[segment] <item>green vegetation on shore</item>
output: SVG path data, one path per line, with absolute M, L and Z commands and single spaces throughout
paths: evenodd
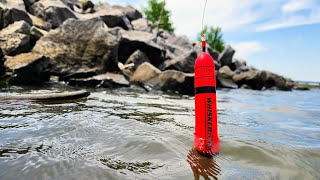
M 148 7 L 144 8 L 143 11 L 147 18 L 148 19 L 152 22 L 154 27 L 160 26 L 159 27 L 170 32 L 174 32 L 174 28 L 170 19 L 171 12 L 165 8 L 165 1 L 159 1 L 159 2 L 156 0 L 149 0 L 148 3 Z

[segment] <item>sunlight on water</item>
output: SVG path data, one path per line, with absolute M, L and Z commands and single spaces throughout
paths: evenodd
M 228 179 L 320 179 L 320 91 L 300 91 L 286 92 L 270 91 L 222 90 L 218 91 L 218 107 L 219 131 L 221 142 L 221 150 L 218 155 L 211 157 L 204 157 L 193 149 L 194 105 L 193 97 L 164 94 L 157 92 L 146 93 L 138 90 L 118 89 L 119 90 L 91 89 L 92 94 L 86 99 L 72 101 L 49 103 L 25 101 L 0 101 L 0 175 L 1 179 L 191 179 L 195 178 Z M 2 89 L 0 95 L 16 94 L 30 91 L 26 88 L 11 87 Z M 67 86 L 52 85 L 44 92 L 69 90 Z M 41 89 L 34 89 L 31 93 L 40 93 Z

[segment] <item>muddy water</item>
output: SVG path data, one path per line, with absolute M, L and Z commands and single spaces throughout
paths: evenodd
M 296 91 L 290 92 L 235 90 L 218 90 L 218 110 L 221 150 L 219 154 L 212 158 L 207 158 L 198 154 L 193 148 L 194 108 L 193 97 L 165 94 L 158 92 L 146 93 L 137 89 L 132 90 L 128 89 L 109 90 L 103 89 L 89 89 L 92 93 L 88 98 L 76 101 L 56 102 L 8 101 L 0 101 L 0 179 L 123 179 L 192 179 L 196 178 L 225 179 L 320 179 L 320 91 Z M 63 91 L 71 88 L 61 85 L 48 85 L 46 91 L 34 88 L 2 87 L 0 95 L 9 95 L 23 92 L 34 93 Z

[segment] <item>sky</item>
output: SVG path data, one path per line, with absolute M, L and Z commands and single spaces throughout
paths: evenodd
M 207 0 L 207 4 L 205 14 L 204 24 L 208 26 L 218 26 L 222 28 L 224 41 L 236 50 L 235 57 L 247 60 L 247 64 L 257 68 L 271 71 L 294 80 L 305 81 L 313 81 L 320 82 L 320 0 L 220 0 Z M 171 19 L 175 28 L 176 35 L 187 35 L 190 39 L 195 40 L 197 33 L 201 32 L 202 22 L 202 16 L 205 0 L 166 0 L 167 7 L 171 12 Z M 112 4 L 131 5 L 139 9 L 146 6 L 148 0 L 99 0 Z

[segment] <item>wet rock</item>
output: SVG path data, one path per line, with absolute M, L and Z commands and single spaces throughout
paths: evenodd
M 80 69 L 85 69 L 100 68 L 106 71 L 113 71 L 118 70 L 117 64 L 118 42 L 115 36 L 114 36 L 108 32 L 108 28 L 100 18 L 94 18 L 96 19 L 80 20 L 70 19 L 64 22 L 59 28 L 52 30 L 45 36 L 44 36 L 38 41 L 33 49 L 33 52 L 48 56 L 50 59 L 50 64 L 52 65 L 51 72 L 56 75 L 63 76 L 76 73 Z
M 129 57 L 134 52 L 139 49 L 140 51 L 144 52 L 154 66 L 159 67 L 164 61 L 164 54 L 163 56 L 164 49 L 155 43 L 155 38 L 154 34 L 138 31 L 126 31 L 122 33 L 122 37 L 120 41 L 119 50 L 119 61 L 121 62 L 125 62 Z
M 59 26 L 66 20 L 70 18 L 76 18 L 75 14 L 64 4 L 59 0 L 42 0 L 33 4 L 31 13 L 34 15 L 51 24 L 53 28 L 57 28 Z
M 146 62 L 150 62 L 147 56 L 142 51 L 138 50 L 134 52 L 128 59 L 125 64 L 129 64 L 133 63 L 134 65 L 131 69 L 132 72 L 134 72 L 137 68 L 139 66 L 143 63 Z
M 95 76 L 90 78 L 82 79 L 70 79 L 68 82 L 69 85 L 76 86 L 96 87 L 112 88 L 129 87 L 130 85 L 123 75 L 118 74 L 106 73 L 107 74 L 103 74 Z
M 70 74 L 63 76 L 58 77 L 59 81 L 68 81 L 70 79 L 84 79 L 89 78 L 95 76 L 99 74 L 101 74 L 105 71 L 104 70 L 98 67 L 97 68 L 87 69 L 88 68 L 82 69 L 77 70 L 79 71 L 72 73 L 74 74 Z
M 30 36 L 29 38 L 30 32 L 30 26 L 27 22 L 23 21 L 17 21 L 8 26 L 0 32 L 0 46 L 3 51 L 4 54 L 12 56 L 21 53 L 27 52 L 31 50 L 30 41 Z
M 244 89 L 251 89 L 248 85 L 244 84 L 239 88 Z
M 132 76 L 130 80 L 130 82 L 139 82 L 152 81 L 152 79 L 158 77 L 158 76 L 161 72 L 160 70 L 155 67 L 151 64 L 147 62 L 145 62 L 139 66 L 136 70 Z
M 47 31 L 40 29 L 34 26 L 32 26 L 30 30 L 30 35 L 33 39 L 38 40 L 43 36 L 47 35 L 48 33 Z
M 30 25 L 32 24 L 32 21 L 28 15 L 28 13 L 23 10 L 3 5 L 5 4 L 0 3 L 0 15 L 1 13 L 0 20 L 0 29 L 2 29 L 15 22 L 16 21 L 20 21 L 22 20 L 26 22 Z
M 150 23 L 147 19 L 143 18 L 142 18 L 135 20 L 131 22 L 134 30 L 139 31 L 151 32 L 152 30 L 152 26 L 151 21 Z
M 235 53 L 235 51 L 231 46 L 227 46 L 224 50 L 220 55 L 218 60 L 221 64 L 221 66 L 228 65 L 230 65 L 232 62 L 233 57 Z
M 33 53 L 25 53 L 12 57 L 8 57 L 5 62 L 5 67 L 9 69 L 9 70 L 13 72 L 13 74 L 9 82 L 10 84 L 19 85 L 30 85 L 35 84 L 35 85 L 44 83 L 50 79 L 50 75 L 48 71 L 47 70 L 49 65 L 48 60 L 46 57 L 37 55 Z
M 111 7 L 114 9 L 118 9 L 122 11 L 129 20 L 132 21 L 137 19 L 142 18 L 142 15 L 138 10 L 131 6 L 125 6 L 127 7 L 119 6 L 115 6 Z
M 34 26 L 41 29 L 48 31 L 52 28 L 52 25 L 50 23 L 46 22 L 43 20 L 33 15 L 29 14 L 28 14 L 30 18 L 32 21 L 33 26 Z
M 189 74 L 174 70 L 166 70 L 168 71 L 163 71 L 158 77 L 159 82 L 161 82 L 155 87 L 159 87 L 162 91 L 166 91 L 177 92 L 181 94 L 193 95 L 194 93 L 194 74 Z

